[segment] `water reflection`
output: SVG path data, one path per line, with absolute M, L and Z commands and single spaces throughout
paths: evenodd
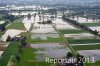
M 42 40 L 46 40 L 50 37 L 51 38 L 59 38 L 59 35 L 57 34 L 32 34 L 31 38 L 33 39 L 37 39 L 38 38 Z

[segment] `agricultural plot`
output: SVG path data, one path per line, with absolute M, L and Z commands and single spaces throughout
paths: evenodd
M 13 29 L 24 30 L 25 28 L 22 22 L 16 22 L 14 23 L 12 23 L 9 27 L 8 25 L 7 29 Z
M 93 50 L 100 49 L 100 44 L 96 44 L 94 43 L 93 45 L 89 44 L 81 45 L 81 44 L 77 46 L 78 45 L 72 45 L 72 47 L 76 50 Z
M 83 44 L 92 43 L 96 44 L 94 43 L 100 43 L 100 40 L 98 39 L 94 39 L 96 38 L 92 39 L 71 39 L 67 40 L 70 42 L 68 43 L 75 44 Z
M 95 66 L 99 66 L 100 65 L 100 61 L 98 61 L 94 63 L 86 63 L 87 66 L 90 66 L 94 65 Z
M 16 55 L 18 51 L 19 42 L 11 42 L 8 47 L 3 51 L 5 52 L 1 55 L 0 62 L 0 66 L 6 66 L 7 65 L 9 60 L 12 55 Z
M 42 43 L 44 44 L 40 43 L 42 44 L 29 44 L 25 49 L 24 47 L 24 51 L 21 57 L 22 58 L 20 62 L 20 63 L 17 64 L 17 66 L 33 66 L 31 65 L 37 66 L 35 65 L 42 66 L 51 66 L 55 64 L 46 63 L 45 58 L 47 57 L 54 58 L 61 57 L 65 57 L 66 53 L 70 50 L 69 49 L 65 50 L 67 49 L 63 46 L 65 45 L 61 45 L 58 43 Z M 66 52 L 61 52 L 64 51 Z
M 35 61 L 35 59 L 34 61 L 36 54 L 34 54 L 35 50 L 36 49 L 29 48 L 25 48 L 23 53 L 21 57 L 22 58 L 20 62 L 21 63 L 19 63 L 15 66 L 32 66 L 32 65 L 36 66 L 36 65 L 40 66 L 44 65 L 42 66 L 48 66 L 46 65 L 50 66 L 52 65 L 44 62 Z
M 58 30 L 63 34 L 73 34 L 84 33 L 84 32 L 88 33 L 88 31 L 79 29 L 74 29 L 66 30 L 68 29 L 64 30 Z
M 76 43 L 80 44 L 84 43 L 82 44 L 87 43 L 99 43 L 100 42 L 98 38 L 97 38 L 93 35 L 88 32 L 89 31 L 78 29 L 80 30 L 74 30 L 76 29 L 72 30 L 60 30 L 61 33 L 64 34 L 64 35 L 68 41 L 72 44 L 78 44 Z
M 84 43 L 82 44 L 87 43 L 95 43 L 95 42 L 99 43 L 99 38 L 98 38 L 94 35 L 92 35 L 89 31 L 78 28 L 76 29 L 74 29 L 70 30 L 72 29 L 68 30 L 69 29 L 64 30 L 60 30 L 61 33 L 64 34 L 64 35 L 71 44 L 78 44 L 76 43 L 80 44 Z M 100 23 L 99 22 L 95 23 L 90 23 L 92 22 L 87 23 L 86 24 L 84 20 L 84 23 L 80 23 L 84 25 L 85 25 L 94 31 L 97 30 L 99 32 L 100 31 L 99 27 Z M 82 21 L 81 18 L 78 20 Z
M 87 26 L 91 27 L 95 26 L 93 27 L 100 26 L 100 23 L 99 22 L 96 22 L 92 23 L 80 23 Z
M 36 17 L 36 21 L 34 24 L 33 15 L 32 18 L 29 20 L 26 19 L 28 18 L 24 18 L 24 22 L 20 23 L 22 22 L 17 22 L 13 23 L 9 26 L 7 28 L 8 30 L 11 29 L 24 30 L 26 27 L 27 32 L 25 31 L 20 32 L 17 34 L 13 36 L 28 36 L 26 40 L 27 44 L 27 45 L 28 46 L 24 47 L 23 52 L 21 56 L 20 62 L 17 63 L 16 66 L 33 66 L 31 65 L 36 66 L 52 66 L 53 64 L 46 63 L 45 60 L 46 57 L 55 58 L 61 58 L 66 57 L 66 54 L 71 51 L 67 46 L 67 45 L 64 44 L 64 42 L 63 38 L 58 35 L 57 31 L 55 31 L 55 29 L 51 26 L 53 25 L 44 25 L 38 24 L 38 20 L 39 22 L 37 15 Z M 60 23 L 59 21 L 58 17 L 57 20 L 52 22 L 56 25 L 55 27 L 57 28 L 70 44 L 71 47 L 76 51 L 84 52 L 81 50 L 99 50 L 100 48 L 99 49 L 100 44 L 99 46 L 100 41 L 97 37 L 92 35 L 93 34 L 89 34 L 89 32 L 75 27 L 74 26 L 69 24 L 65 22 L 60 19 Z M 18 49 L 19 42 L 12 42 L 6 49 L 4 53 L 2 55 L 2 61 L 0 61 L 0 62 L 2 65 L 3 66 L 7 65 L 8 62 L 11 56 L 11 55 L 15 55 L 17 53 Z M 89 24 L 86 25 L 88 26 L 95 26 L 93 23 L 93 25 L 89 23 Z M 29 29 L 29 26 L 32 26 L 32 30 Z M 6 59 L 5 63 L 4 60 L 4 59 Z M 97 61 L 96 64 L 98 63 Z M 33 27 L 32 25 L 33 23 Z M 68 25 L 68 29 L 67 27 Z M 8 57 L 7 55 L 8 53 Z M 85 26 L 85 23 L 84 24 Z M 84 38 L 85 37 L 87 38 Z M 84 44 L 86 45 L 83 45 Z M 12 51 L 14 52 L 11 52 Z
M 26 41 L 29 43 L 45 43 L 45 42 L 49 43 L 53 43 L 58 42 L 56 43 L 63 42 L 63 39 L 61 38 L 50 38 L 48 37 L 47 39 L 43 40 L 39 38 L 35 39 L 32 39 L 30 36 Z
M 82 29 L 78 30 L 69 30 L 71 31 L 67 30 L 69 31 L 65 30 L 61 30 L 61 31 L 64 35 L 73 48 L 79 53 L 85 56 L 86 57 L 91 57 L 89 58 L 94 57 L 95 61 L 94 59 L 94 63 L 86 63 L 87 66 L 93 66 L 91 65 L 98 66 L 99 66 L 100 63 L 99 60 L 100 62 L 99 58 L 100 54 L 98 53 L 100 50 L 99 45 L 100 47 L 100 39 L 98 38 L 96 38 L 98 37 L 91 34 L 87 31 L 81 30 Z M 86 22 L 86 20 L 82 18 L 83 20 L 82 22 L 81 18 L 80 17 L 78 22 L 89 27 L 91 29 L 95 31 L 96 29 L 99 33 L 100 32 L 99 25 L 100 27 L 100 23 L 98 22 L 95 23 L 90 21 L 91 22 Z
M 0 32 L 0 38 L 4 33 L 5 32 Z
M 37 25 L 41 28 L 36 27 L 36 26 L 35 24 L 35 29 L 34 27 L 32 31 L 30 31 L 30 34 L 26 41 L 27 43 L 28 41 L 28 46 L 25 47 L 24 50 L 23 54 L 22 54 L 20 63 L 17 63 L 17 66 L 23 66 L 23 64 L 25 64 L 24 66 L 29 66 L 33 65 L 42 66 L 48 66 L 46 65 L 50 66 L 54 65 L 55 66 L 55 64 L 49 64 L 45 62 L 45 58 L 47 57 L 54 58 L 61 58 L 66 56 L 66 53 L 70 51 L 70 49 L 65 47 L 65 45 L 61 44 L 60 46 L 60 43 L 64 42 L 63 38 L 58 36 L 56 37 L 54 37 L 56 33 L 57 36 L 57 32 L 55 32 L 53 27 L 49 25 L 48 26 L 46 25 Z M 24 33 L 24 32 L 19 35 L 24 35 L 24 36 L 28 34 L 29 33 Z M 49 32 L 49 29 L 52 29 L 52 31 L 50 30 Z M 52 35 L 53 33 L 53 37 L 49 37 L 52 36 L 51 33 Z M 45 31 L 42 31 L 43 30 Z M 60 53 L 62 54 L 59 54 Z

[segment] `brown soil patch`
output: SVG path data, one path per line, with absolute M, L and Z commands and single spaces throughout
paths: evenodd
M 32 48 L 29 43 L 28 45 L 27 43 L 26 48 Z
M 2 45 L 0 45 L 0 51 L 4 51 L 6 47 L 5 47 Z

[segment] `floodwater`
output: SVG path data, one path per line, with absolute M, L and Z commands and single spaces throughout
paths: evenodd
M 36 60 L 41 61 L 45 60 L 46 57 L 53 58 L 64 58 L 66 56 L 67 52 L 71 51 L 69 49 L 64 46 L 66 45 L 62 45 L 58 43 L 46 43 L 44 44 L 31 44 L 32 49 L 33 48 L 40 49 L 36 52 L 34 53 L 38 54 L 36 56 Z
M 47 25 L 39 24 L 35 23 L 32 31 L 30 32 L 35 33 L 57 33 L 52 26 L 52 25 L 45 24 Z
M 68 52 L 70 52 L 69 48 L 66 48 L 65 45 L 63 45 L 59 43 L 46 43 L 42 44 L 30 44 L 32 48 L 38 49 L 39 50 L 34 53 L 38 55 L 36 55 L 36 60 L 41 61 L 45 60 L 46 57 L 53 58 L 64 58 Z M 91 60 L 92 62 L 94 57 L 94 62 L 99 61 L 100 61 L 100 50 L 96 49 L 98 50 L 81 50 L 77 51 L 78 53 L 86 57 L 87 58 L 85 59 L 90 58 L 90 62 Z
M 95 62 L 98 61 L 100 61 L 100 50 L 81 50 L 77 52 L 79 52 L 79 53 L 87 58 L 90 58 L 90 61 L 93 61 L 93 57 Z
M 76 34 L 64 34 L 65 37 L 70 37 L 76 39 L 86 39 L 89 38 L 87 39 L 94 38 L 95 38 L 95 36 L 89 33 L 80 33 Z
M 33 39 L 37 39 L 38 38 L 42 40 L 47 40 L 49 38 L 47 37 L 54 38 L 59 38 L 59 35 L 57 34 L 44 34 L 40 33 L 42 34 L 34 34 L 30 37 Z

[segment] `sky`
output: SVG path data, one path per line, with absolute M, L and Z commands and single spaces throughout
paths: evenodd
M 100 0 L 71 0 L 73 1 L 98 1 Z M 37 1 L 35 0 L 16 0 L 17 1 Z M 67 0 L 54 0 L 57 1 L 69 1 Z M 53 0 L 44 0 L 47 1 L 55 1 Z M 1 0 L 3 1 L 5 0 Z M 12 0 L 13 2 L 14 0 Z M 68 0 L 70 1 L 72 1 L 70 0 Z M 8 0 L 6 0 L 6 1 L 7 1 Z M 42 0 L 40 0 L 40 1 L 41 1 Z M 11 0 L 10 0 L 10 1 L 11 1 Z
M 42 2 L 47 2 L 48 4 L 48 1 L 53 3 L 57 3 L 58 1 L 58 3 L 62 2 L 66 3 L 67 2 L 77 2 L 75 3 L 81 2 L 79 3 L 84 2 L 88 2 L 86 3 L 91 2 L 98 2 L 99 1 L 100 3 L 100 0 L 0 0 L 0 2 L 9 2 L 7 3 L 12 2 L 21 2 L 19 1 L 28 2 L 26 1 L 31 2 L 35 2 L 33 1 Z

